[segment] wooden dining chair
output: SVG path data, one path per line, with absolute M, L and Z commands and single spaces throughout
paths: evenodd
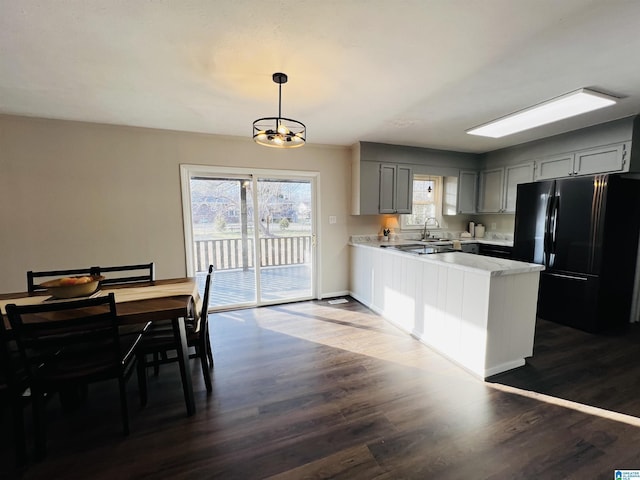
M 58 277 L 88 275 L 99 275 L 99 267 L 85 267 L 87 268 L 67 269 L 44 271 L 27 271 L 27 291 L 31 293 L 39 291 L 45 291 L 47 287 L 41 287 L 40 284 L 42 279 L 52 279 Z M 38 278 L 38 284 L 35 283 Z
M 195 349 L 195 353 L 190 354 L 189 358 L 199 358 L 207 391 L 212 392 L 211 374 L 210 370 L 213 366 L 213 357 L 209 334 L 208 313 L 208 306 L 213 268 L 210 264 L 206 280 L 200 315 L 186 321 L 187 345 Z M 138 378 L 146 380 L 146 367 L 153 366 L 156 373 L 159 365 L 177 361 L 177 356 L 170 355 L 177 347 L 172 325 L 163 322 L 158 326 L 153 324 L 143 335 L 137 351 L 139 373 Z M 146 385 L 140 389 L 145 391 L 143 403 L 146 403 Z M 148 355 L 152 356 L 153 360 L 148 360 Z
M 5 308 L 25 366 L 34 404 L 34 422 L 36 453 L 37 458 L 45 457 L 46 441 L 44 414 L 44 395 L 85 386 L 91 383 L 117 378 L 119 387 L 122 422 L 124 434 L 128 436 L 129 428 L 126 383 L 135 368 L 135 350 L 141 337 L 129 336 L 120 338 L 116 313 L 115 295 L 111 293 L 107 296 L 67 301 L 18 306 L 9 303 Z
M 155 280 L 155 265 L 153 261 L 149 263 L 128 265 L 105 267 L 98 267 L 98 273 L 106 278 L 101 281 L 101 285 L 105 286 L 121 284 L 152 282 Z
M 5 327 L 4 320 L 0 314 L 0 405 L 6 404 L 11 414 L 11 420 L 13 432 L 13 444 L 15 449 L 16 465 L 21 466 L 25 464 L 27 459 L 25 427 L 23 410 L 30 402 L 29 384 L 26 371 L 21 361 L 16 343 Z

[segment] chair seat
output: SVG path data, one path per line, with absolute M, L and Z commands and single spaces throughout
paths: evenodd
M 135 349 L 141 337 L 123 336 L 120 340 L 120 348 L 121 354 L 120 365 L 114 363 L 114 350 L 109 344 L 103 348 L 93 345 L 91 350 L 79 347 L 63 348 L 58 352 L 56 361 L 44 363 L 38 370 L 37 374 L 41 381 L 46 384 L 70 382 L 74 382 L 81 378 L 87 381 L 95 381 L 117 377 L 122 366 L 126 366 L 133 360 Z
M 170 322 L 168 328 L 150 328 L 142 337 L 137 347 L 137 351 L 144 352 L 162 350 L 162 346 L 166 345 L 167 350 L 175 348 L 175 340 L 171 323 Z M 192 346 L 197 340 L 199 332 L 199 322 L 186 322 L 185 326 L 187 337 L 187 342 L 189 346 Z

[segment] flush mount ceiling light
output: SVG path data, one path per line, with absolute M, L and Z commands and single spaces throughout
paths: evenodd
M 287 75 L 283 73 L 273 73 L 273 81 L 279 85 L 279 104 L 278 117 L 267 117 L 258 119 L 253 122 L 253 138 L 256 143 L 265 146 L 279 148 L 295 148 L 304 145 L 306 141 L 306 128 L 304 124 L 298 121 L 291 119 L 282 117 L 281 112 L 281 93 L 282 85 L 288 81 Z
M 583 88 L 514 113 L 466 131 L 468 134 L 498 138 L 584 113 L 615 104 L 618 98 L 598 92 Z

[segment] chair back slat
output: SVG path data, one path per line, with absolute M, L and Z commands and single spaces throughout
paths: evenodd
M 96 266 L 83 268 L 42 271 L 27 271 L 27 292 L 34 292 L 45 291 L 47 288 L 40 285 L 45 280 L 61 277 L 68 276 L 92 275 L 97 276 L 101 275 L 105 277 L 101 282 L 101 285 L 114 285 L 126 283 L 136 283 L 151 282 L 155 281 L 155 265 L 153 261 L 148 263 L 105 267 Z
M 47 280 L 59 277 L 69 276 L 90 275 L 99 275 L 99 267 L 85 267 L 87 268 L 66 269 L 43 271 L 27 271 L 27 291 L 30 292 L 46 291 L 46 288 L 39 285 Z
M 101 282 L 102 285 L 112 285 L 126 283 L 136 283 L 151 282 L 155 281 L 155 265 L 153 261 L 149 263 L 141 264 L 104 267 L 99 267 L 99 274 L 105 277 Z

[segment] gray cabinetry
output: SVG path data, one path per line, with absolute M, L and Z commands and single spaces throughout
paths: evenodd
M 608 172 L 619 172 L 623 171 L 625 166 L 627 153 L 627 143 L 612 145 L 585 150 L 580 151 L 575 154 L 573 175 L 585 175 Z
M 457 195 L 457 214 L 472 214 L 476 213 L 477 188 L 478 178 L 478 173 L 475 171 L 469 171 L 461 170 L 459 176 Z
M 410 166 L 377 162 L 361 161 L 359 165 L 359 186 L 358 190 L 359 210 L 354 214 L 370 214 L 393 213 L 403 214 L 411 213 L 412 204 L 413 171 Z
M 412 210 L 412 200 L 413 172 L 411 167 L 402 165 L 386 164 L 380 164 L 379 183 L 379 209 L 378 213 L 391 214 L 410 214 Z
M 410 214 L 412 209 L 413 172 L 411 167 L 402 165 L 384 164 L 380 164 L 379 183 L 379 208 L 378 213 L 391 214 Z
M 503 213 L 515 213 L 517 189 L 517 185 L 523 183 L 528 183 L 534 180 L 534 162 L 530 162 L 525 164 L 509 166 L 505 167 L 505 185 L 503 203 Z
M 524 164 L 501 167 L 487 170 L 480 172 L 478 208 L 478 213 L 515 213 L 515 208 L 517 189 L 517 185 L 523 183 L 532 182 L 534 178 L 534 163 L 530 162 Z
M 543 180 L 568 176 L 573 174 L 574 153 L 566 153 L 564 154 L 552 156 L 536 161 L 536 167 L 535 180 Z
M 478 213 L 500 213 L 503 211 L 504 179 L 504 168 L 501 167 L 480 172 L 479 182 L 480 186 L 479 190 L 478 207 L 477 209 Z
M 542 180 L 572 176 L 587 175 L 602 173 L 616 173 L 629 171 L 628 157 L 630 148 L 630 142 L 624 142 L 615 144 L 602 146 L 543 158 L 536 161 L 536 169 L 535 180 Z

